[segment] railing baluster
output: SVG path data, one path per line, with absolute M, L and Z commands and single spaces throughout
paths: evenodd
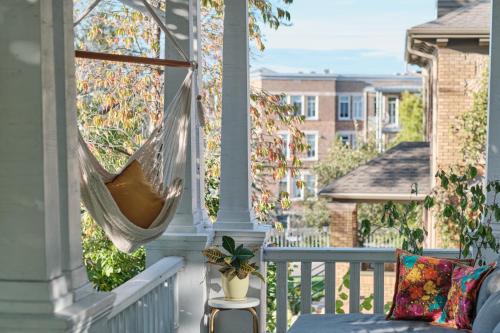
M 335 313 L 335 289 L 336 291 L 335 283 L 336 277 L 335 262 L 325 262 L 325 281 L 325 313 L 329 313 L 331 314 Z
M 379 314 L 383 314 L 384 312 L 384 263 L 376 262 L 374 269 L 374 312 Z
M 277 265 L 277 278 L 276 276 L 277 284 L 276 286 L 277 290 L 277 333 L 286 333 L 288 324 L 287 320 L 288 298 L 288 262 L 278 262 Z
M 350 262 L 350 272 L 349 305 L 349 313 L 360 313 L 360 262 Z
M 301 314 L 307 314 L 311 313 L 311 304 L 312 292 L 311 287 L 312 283 L 311 276 L 311 262 L 302 262 L 301 265 Z

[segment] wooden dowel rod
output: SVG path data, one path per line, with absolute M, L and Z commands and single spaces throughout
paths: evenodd
M 103 53 L 75 50 L 75 57 L 79 58 L 100 60 L 120 62 L 153 65 L 169 67 L 191 67 L 192 63 L 187 61 L 173 60 L 152 58 L 133 56 Z

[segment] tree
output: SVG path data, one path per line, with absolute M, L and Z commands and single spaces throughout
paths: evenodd
M 375 140 L 373 136 L 369 136 L 371 137 L 365 142 L 359 139 L 360 145 L 354 149 L 350 146 L 345 144 L 339 139 L 334 141 L 326 157 L 321 161 L 315 165 L 313 169 L 318 178 L 318 183 L 320 187 L 326 186 L 332 181 L 343 176 L 349 172 L 366 163 L 380 154 L 376 148 Z
M 401 142 L 424 141 L 424 117 L 422 97 L 421 95 L 404 92 L 399 106 L 399 121 L 401 125 L 401 130 L 391 144 L 394 146 Z

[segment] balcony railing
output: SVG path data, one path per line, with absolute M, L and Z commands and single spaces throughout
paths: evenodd
M 160 260 L 141 273 L 112 291 L 116 296 L 112 310 L 108 317 L 108 332 L 115 333 L 139 332 L 150 333 L 171 333 L 176 332 L 178 319 L 178 308 L 176 279 L 178 271 L 184 267 L 184 262 L 182 258 L 176 257 L 168 257 Z
M 335 313 L 336 291 L 336 263 L 348 263 L 350 280 L 349 293 L 349 308 L 351 313 L 360 313 L 360 279 L 362 263 L 373 264 L 373 281 L 374 313 L 384 313 L 384 291 L 385 263 L 395 263 L 395 249 L 391 248 L 269 248 L 264 248 L 264 261 L 276 263 L 277 316 L 276 333 L 286 333 L 288 328 L 288 275 L 289 263 L 300 262 L 300 313 L 305 314 L 311 313 L 312 303 L 312 263 L 324 263 L 324 287 L 325 313 Z M 424 254 L 439 257 L 458 257 L 458 251 L 452 250 L 427 250 Z

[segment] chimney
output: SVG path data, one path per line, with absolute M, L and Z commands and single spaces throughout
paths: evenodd
M 437 14 L 438 18 L 439 18 L 459 8 L 467 5 L 477 1 L 478 0 L 437 0 Z
M 328 69 L 324 69 L 324 74 L 330 74 L 330 70 Z

